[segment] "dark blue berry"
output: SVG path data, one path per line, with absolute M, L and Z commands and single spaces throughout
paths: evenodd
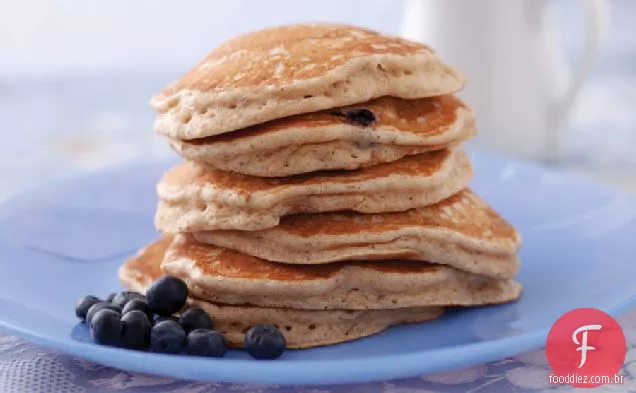
M 153 315 L 145 300 L 139 299 L 133 299 L 124 306 L 122 311 L 122 315 L 124 315 L 130 311 L 136 310 L 140 311 L 144 313 L 150 321 Z
M 160 353 L 174 354 L 178 353 L 182 350 L 185 341 L 186 335 L 182 327 L 176 322 L 167 320 L 160 322 L 153 326 L 151 333 L 151 349 L 153 352 Z
M 101 302 L 101 300 L 94 296 L 86 296 L 79 299 L 76 304 L 75 311 L 76 316 L 83 321 L 85 321 L 89 309 L 95 304 Z
M 97 343 L 103 345 L 116 345 L 119 343 L 121 328 L 120 314 L 117 312 L 110 309 L 102 309 L 97 311 L 93 317 L 90 324 L 90 333 L 93 340 Z
M 148 347 L 150 343 L 150 339 L 151 325 L 145 313 L 139 310 L 130 310 L 121 317 L 121 346 L 132 349 L 144 349 Z
M 190 355 L 208 357 L 223 357 L 227 351 L 224 337 L 220 332 L 207 329 L 196 329 L 189 333 L 186 338 L 186 352 Z
M 183 328 L 186 334 L 194 330 L 199 329 L 213 329 L 213 322 L 210 316 L 201 308 L 195 307 L 196 308 L 191 308 L 182 313 L 179 319 L 179 323 Z
M 105 309 L 109 309 L 118 313 L 121 314 L 121 308 L 116 306 L 111 303 L 103 301 L 104 302 L 100 302 L 96 303 L 88 309 L 88 311 L 86 315 L 86 323 L 90 324 L 91 323 L 94 316 L 99 310 Z
M 118 293 L 111 293 L 106 297 L 105 301 L 110 302 L 112 302 L 114 298 L 117 294 Z
M 124 291 L 116 294 L 112 300 L 111 303 L 116 306 L 122 308 L 130 301 L 134 299 L 140 299 L 145 300 L 145 296 L 139 293 L 130 291 Z
M 282 333 L 275 327 L 269 324 L 260 324 L 252 327 L 248 330 L 245 336 L 245 347 L 252 357 L 259 359 L 275 359 L 281 356 L 286 348 L 286 340 Z
M 169 316 L 181 310 L 186 303 L 188 292 L 187 286 L 183 280 L 173 276 L 163 276 L 151 284 L 146 291 L 147 302 L 152 311 L 157 314 L 164 316 Z

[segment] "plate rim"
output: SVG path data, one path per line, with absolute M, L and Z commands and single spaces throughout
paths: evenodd
M 526 334 L 475 343 L 452 346 L 440 349 L 431 349 L 405 354 L 398 354 L 385 356 L 377 355 L 365 358 L 343 359 L 255 361 L 251 359 L 213 359 L 161 354 L 96 345 L 92 343 L 72 340 L 64 341 L 55 341 L 25 329 L 0 320 L 0 328 L 28 341 L 49 349 L 58 350 L 66 354 L 125 371 L 143 373 L 163 377 L 212 382 L 251 384 L 304 385 L 322 385 L 368 383 L 428 375 L 439 372 L 450 371 L 498 360 L 541 348 L 548 335 L 549 328 L 539 329 Z M 192 364 L 196 369 L 200 369 L 199 363 L 209 365 L 204 378 L 193 377 L 193 373 L 180 372 L 184 367 L 171 368 L 169 373 L 147 371 L 149 365 L 166 361 Z M 601 310 L 616 318 L 636 305 L 636 293 L 613 308 Z M 319 374 L 312 376 L 305 372 L 296 373 L 298 367 L 321 370 Z M 433 363 L 441 358 L 462 360 L 446 361 L 438 367 Z M 287 372 L 289 376 L 284 379 L 279 378 L 282 372 Z M 120 367 L 123 358 L 128 366 L 124 368 Z M 124 357 L 116 357 L 124 351 L 128 355 Z

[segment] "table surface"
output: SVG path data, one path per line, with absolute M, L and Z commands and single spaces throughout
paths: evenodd
M 5 130 L 11 130 L 16 137 L 0 145 L 0 199 L 53 177 L 70 175 L 132 160 L 162 158 L 172 154 L 166 143 L 150 131 L 154 116 L 148 107 L 148 98 L 178 73 L 153 75 L 106 75 L 49 80 L 0 80 L 0 114 Z M 448 373 L 396 381 L 349 386 L 291 387 L 198 383 L 141 375 L 101 366 L 43 349 L 0 331 L 0 393 L 156 392 L 199 393 L 247 392 L 252 393 L 331 393 L 358 392 L 405 393 L 458 392 L 472 393 L 574 392 L 574 387 L 548 385 L 550 370 L 543 350 L 488 364 Z M 605 55 L 583 91 L 569 128 L 565 133 L 562 166 L 636 194 L 636 117 L 633 112 L 636 105 L 636 40 L 625 41 L 622 29 L 630 24 L 615 24 L 610 32 Z M 619 318 L 628 342 L 627 359 L 622 373 L 626 376 L 626 384 L 589 389 L 600 392 L 636 392 L 636 309 Z M 629 12 L 615 15 L 624 19 Z M 23 159 L 27 151 L 29 160 Z

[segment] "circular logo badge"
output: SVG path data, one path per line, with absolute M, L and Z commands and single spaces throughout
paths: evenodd
M 608 384 L 618 383 L 622 380 L 618 373 L 625 360 L 626 354 L 626 342 L 624 334 L 619 324 L 609 315 L 599 310 L 590 308 L 579 308 L 566 313 L 557 320 L 549 332 L 546 344 L 546 355 L 554 374 L 550 376 L 551 383 L 563 383 L 582 388 L 590 388 Z

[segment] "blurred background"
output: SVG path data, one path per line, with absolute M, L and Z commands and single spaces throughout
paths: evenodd
M 88 2 L 56 0 L 0 0 L 0 113 L 3 141 L 0 145 L 0 199 L 44 180 L 134 160 L 148 160 L 172 156 L 167 144 L 152 132 L 154 116 L 148 105 L 149 97 L 174 79 L 221 42 L 240 33 L 272 25 L 302 21 L 333 21 L 357 24 L 393 34 L 408 34 L 429 40 L 450 63 L 468 71 L 471 89 L 466 98 L 477 110 L 480 135 L 474 142 L 474 148 L 551 163 L 636 193 L 636 24 L 636 2 L 631 0 L 611 0 L 596 22 L 590 19 L 590 2 L 570 0 L 531 0 L 533 10 L 522 0 L 518 1 L 519 9 L 487 0 L 451 4 L 450 0 L 331 0 L 309 1 L 287 0 L 182 1 L 144 0 L 99 0 Z M 566 115 L 553 117 L 554 109 L 545 103 L 568 89 L 564 86 L 577 78 L 576 71 L 568 78 L 564 70 L 578 70 L 582 61 L 589 65 L 581 75 L 582 88 L 574 95 L 564 98 L 573 105 Z M 542 54 L 546 33 L 544 23 L 555 29 L 548 39 L 553 47 L 545 59 Z M 529 30 L 519 29 L 519 22 L 506 13 L 522 13 Z M 549 59 L 557 50 L 566 64 L 553 67 Z M 586 26 L 601 23 L 602 33 L 594 37 Z M 538 85 L 546 85 L 545 91 L 535 91 Z M 522 150 L 532 144 L 533 154 Z M 499 118 L 511 120 L 507 123 L 498 122 Z M 550 20 L 543 23 L 544 12 Z

